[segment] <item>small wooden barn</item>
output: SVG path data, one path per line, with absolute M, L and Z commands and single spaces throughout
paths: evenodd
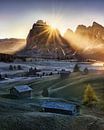
M 11 88 L 10 91 L 10 95 L 13 96 L 20 98 L 26 98 L 31 97 L 32 88 L 31 88 L 27 85 L 22 85 L 20 86 L 16 86 Z
M 43 102 L 41 106 L 44 112 L 56 113 L 60 114 L 69 115 L 74 115 L 72 116 L 77 115 L 81 114 L 80 113 L 80 105 L 76 104 L 71 102 L 72 103 L 67 102 L 69 103 L 65 102 L 59 102 L 55 101 L 57 102 L 53 101 L 46 101 L 44 102 Z
M 60 77 L 63 78 L 68 78 L 71 72 L 70 71 L 62 70 L 60 72 Z

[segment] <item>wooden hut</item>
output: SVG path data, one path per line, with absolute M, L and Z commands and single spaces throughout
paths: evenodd
M 71 72 L 70 71 L 62 70 L 60 72 L 60 77 L 63 78 L 68 78 Z
M 11 88 L 10 91 L 10 95 L 20 98 L 26 98 L 31 97 L 32 88 L 31 88 L 27 85 L 22 85 L 20 86 L 16 86 Z
M 62 102 L 52 101 L 46 101 L 41 104 L 43 105 L 41 105 L 44 112 L 56 113 L 61 114 L 69 115 L 73 115 L 74 116 L 75 115 L 79 115 L 80 113 L 80 105 L 76 104 L 71 102 L 72 103 L 67 102 L 69 103 L 65 102 Z

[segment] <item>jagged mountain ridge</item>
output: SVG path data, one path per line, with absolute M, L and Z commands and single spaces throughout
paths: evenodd
M 82 35 L 84 37 L 86 37 L 90 40 L 92 40 L 92 42 L 97 43 L 104 43 L 104 27 L 101 25 L 95 22 L 93 22 L 92 26 L 89 26 L 87 27 L 83 25 L 79 25 L 76 30 L 75 33 Z
M 74 32 L 70 29 L 68 29 L 65 33 L 64 38 L 68 40 L 71 44 L 73 44 L 74 49 L 78 52 L 81 54 L 79 55 L 83 55 L 83 57 L 91 59 L 100 60 L 104 60 L 104 51 L 103 53 L 104 47 L 104 27 L 101 25 L 95 22 L 93 22 L 92 26 L 88 26 L 88 27 L 84 25 L 78 25 L 78 27 L 77 27 L 75 32 Z
M 22 55 L 30 55 L 34 57 L 47 58 L 54 58 L 52 59 L 56 58 L 63 59 L 67 58 L 69 59 L 74 57 L 75 55 L 74 56 L 75 50 L 70 46 L 70 42 L 69 44 L 66 39 L 62 37 L 58 29 L 52 30 L 51 31 L 51 27 L 41 20 L 39 20 L 35 23 L 34 23 L 32 28 L 29 33 L 27 37 L 27 43 L 26 47 L 23 52 Z
M 18 55 L 30 57 L 48 58 L 52 58 L 66 59 L 74 58 L 78 59 L 85 58 L 101 60 L 104 60 L 104 51 L 103 53 L 104 47 L 104 27 L 101 25 L 95 22 L 90 26 L 80 25 L 77 27 L 75 32 L 74 32 L 70 29 L 67 30 L 64 36 L 65 37 L 62 37 L 58 29 L 54 30 L 57 35 L 52 35 L 50 36 L 49 28 L 51 27 L 41 20 L 39 20 L 35 23 L 34 23 L 32 28 L 29 32 L 26 42 L 26 46 L 23 50 L 16 54 Z M 25 40 L 19 39 L 21 40 L 11 39 L 1 39 L 0 42 L 0 53 L 4 53 L 9 54 L 13 53 L 17 51 L 25 46 Z

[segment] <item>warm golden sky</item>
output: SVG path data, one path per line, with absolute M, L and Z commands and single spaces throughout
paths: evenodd
M 58 27 L 62 34 L 64 33 L 67 28 L 71 28 L 71 29 L 75 30 L 76 26 L 80 24 L 91 25 L 93 21 L 95 21 L 103 25 L 104 21 L 104 15 L 103 17 L 104 11 L 104 1 L 102 0 L 0 0 L 0 38 L 8 38 L 12 37 L 19 38 L 26 38 L 27 35 L 34 22 L 35 22 L 39 19 L 42 19 L 48 22 L 49 24 L 54 23 Z

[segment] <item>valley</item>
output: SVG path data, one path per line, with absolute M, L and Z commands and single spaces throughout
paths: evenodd
M 64 69 L 72 71 L 75 64 L 75 63 L 63 61 L 57 62 L 59 61 L 41 61 L 41 60 L 36 62 L 30 63 L 19 63 L 23 69 L 22 71 L 26 72 L 27 71 L 32 67 L 36 67 L 40 69 L 41 69 L 41 71 L 46 73 L 53 72 L 53 75 L 49 76 L 43 76 L 39 77 L 35 76 L 29 77 L 24 76 L 22 77 L 18 77 L 18 75 L 17 70 L 14 78 L 14 74 L 15 70 L 8 70 L 8 74 L 11 73 L 11 76 L 5 79 L 0 81 L 0 130 L 4 130 L 4 127 L 10 130 L 12 129 L 17 130 L 17 128 L 13 125 L 18 126 L 18 129 L 24 129 L 28 130 L 28 128 L 32 130 L 36 129 L 39 130 L 42 128 L 43 130 L 54 129 L 60 130 L 60 128 L 70 129 L 69 128 L 70 126 L 72 130 L 78 130 L 77 127 L 74 127 L 74 129 L 70 125 L 71 122 L 73 126 L 74 124 L 78 125 L 79 129 L 83 129 L 88 130 L 88 126 L 93 122 L 96 122 L 96 126 L 99 130 L 104 128 L 103 125 L 104 113 L 98 103 L 98 105 L 95 108 L 91 109 L 83 105 L 81 105 L 81 109 L 80 114 L 79 116 L 72 117 L 69 115 L 64 115 L 52 113 L 49 113 L 41 112 L 41 104 L 45 101 L 51 101 L 51 100 L 56 102 L 61 100 L 71 102 L 69 101 L 73 101 L 82 104 L 83 100 L 84 92 L 85 89 L 87 84 L 91 84 L 96 92 L 97 95 L 100 101 L 103 101 L 104 95 L 103 91 L 104 89 L 104 75 L 103 68 L 104 70 L 103 63 L 96 64 L 92 62 L 93 66 L 89 63 L 80 63 L 80 67 L 83 71 L 83 68 L 87 66 L 89 70 L 88 74 L 84 75 L 80 72 L 74 73 L 76 72 L 72 72 L 69 77 L 65 79 L 61 79 L 60 74 L 57 74 L 55 69 L 57 69 L 57 72 L 64 68 Z M 10 95 L 10 89 L 15 86 L 24 85 L 29 85 L 32 89 L 32 93 L 31 98 L 25 98 L 21 99 L 15 98 Z M 1 68 L 3 73 L 7 73 L 7 70 L 10 64 L 11 63 L 0 63 Z M 48 97 L 44 97 L 42 96 L 42 92 L 44 88 L 47 88 L 49 92 L 49 96 Z M 19 64 L 15 63 L 11 64 L 16 66 Z M 52 123 L 53 122 L 54 122 L 56 126 L 56 128 Z M 94 128 L 93 124 L 90 128 Z M 82 122 L 86 124 L 87 125 L 83 125 Z M 49 124 L 45 122 L 49 121 Z M 29 123 L 30 125 L 25 125 Z M 51 122 L 51 127 L 50 128 L 50 124 Z M 44 127 L 43 129 L 43 125 L 44 123 Z M 58 124 L 59 127 L 57 127 Z M 12 76 L 13 73 L 13 78 Z

